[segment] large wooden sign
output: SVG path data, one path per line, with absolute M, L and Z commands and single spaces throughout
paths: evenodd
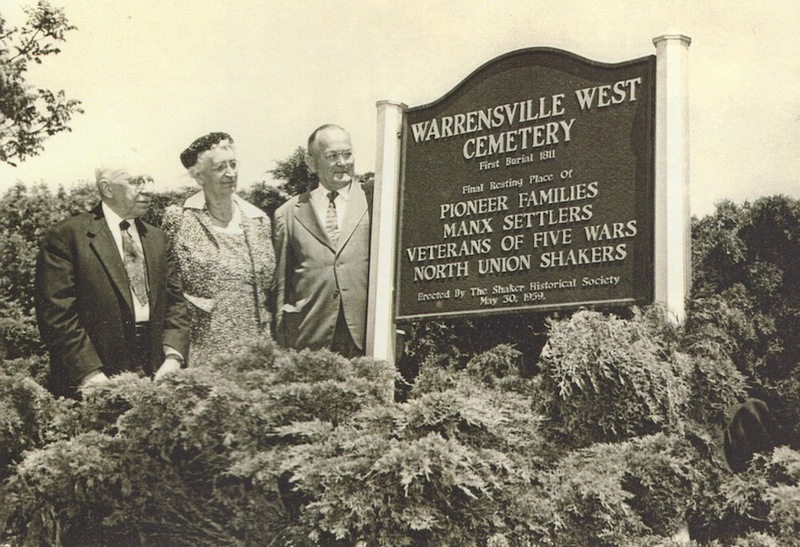
M 476 315 L 513 311 L 566 309 L 589 305 L 645 304 L 653 301 L 655 56 L 613 65 L 594 62 L 560 50 L 533 48 L 506 54 L 482 66 L 450 93 L 434 103 L 407 110 L 404 117 L 397 261 L 397 320 Z

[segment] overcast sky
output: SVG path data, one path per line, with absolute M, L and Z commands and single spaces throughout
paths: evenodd
M 29 73 L 29 83 L 66 91 L 68 97 L 80 99 L 86 112 L 72 119 L 72 131 L 47 140 L 43 154 L 14 168 L 0 164 L 0 192 L 18 180 L 68 186 L 90 178 L 97 161 L 130 146 L 146 158 L 162 188 L 192 184 L 177 157 L 194 138 L 214 130 L 228 131 L 237 142 L 241 185 L 270 178 L 266 172 L 300 146 L 315 127 L 332 121 L 351 130 L 358 172 L 375 170 L 376 101 L 392 99 L 414 107 L 437 100 L 482 64 L 502 54 L 527 47 L 555 47 L 600 62 L 615 63 L 655 54 L 652 38 L 669 32 L 690 36 L 689 57 L 691 201 L 693 214 L 706 215 L 721 198 L 740 202 L 778 193 L 800 196 L 800 2 L 789 0 L 750 2 L 675 0 L 554 1 L 548 0 L 371 0 L 367 1 L 279 0 L 52 0 L 78 29 L 69 33 L 60 53 Z M 2 13 L 10 23 L 22 23 L 22 0 L 3 0 Z

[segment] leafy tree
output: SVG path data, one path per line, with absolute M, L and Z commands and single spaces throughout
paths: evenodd
M 164 210 L 169 206 L 175 204 L 182 204 L 185 199 L 197 191 L 197 187 L 193 186 L 184 186 L 175 190 L 159 193 L 153 193 L 151 196 L 151 204 L 149 210 L 143 215 L 142 220 L 156 226 L 160 226 L 163 218 Z M 99 201 L 95 191 L 94 196 L 95 202 Z
M 37 155 L 43 150 L 42 142 L 48 137 L 60 132 L 71 130 L 67 125 L 74 113 L 83 113 L 79 101 L 66 98 L 63 90 L 56 92 L 27 84 L 25 78 L 30 63 L 41 64 L 44 57 L 61 52 L 56 44 L 64 41 L 66 32 L 77 28 L 69 24 L 62 9 L 53 7 L 45 0 L 39 0 L 35 7 L 24 8 L 28 18 L 23 27 L 9 27 L 5 19 L 0 15 L 0 115 L 0 160 L 12 165 L 29 157 Z
M 779 195 L 761 198 L 752 203 L 737 205 L 727 201 L 719 203 L 715 214 L 693 222 L 693 283 L 687 313 L 687 342 L 696 350 L 703 351 L 713 345 L 724 348 L 737 368 L 748 377 L 752 385 L 752 395 L 764 399 L 779 418 L 791 428 L 790 439 L 794 446 L 800 444 L 800 201 Z
M 306 151 L 304 147 L 300 146 L 289 156 L 285 159 L 276 161 L 277 166 L 267 172 L 277 179 L 285 181 L 277 187 L 290 195 L 297 195 L 303 192 L 307 189 L 316 187 L 318 180 L 315 174 L 310 172 L 305 162 L 305 155 Z
M 43 184 L 31 185 L 27 186 L 19 181 L 0 198 L 0 232 L 8 237 L 3 239 L 2 254 L 2 268 L 0 285 L 19 290 L 26 289 L 33 276 L 31 257 L 35 257 L 39 241 L 46 230 L 59 221 L 69 216 L 86 211 L 97 202 L 96 192 L 91 184 L 80 185 L 67 192 L 63 187 L 53 192 Z M 23 302 L 32 305 L 32 298 Z
M 266 212 L 271 219 L 274 217 L 274 212 L 280 205 L 286 201 L 289 197 L 283 187 L 284 186 L 277 187 L 267 184 L 264 180 L 254 184 L 247 190 L 242 193 L 242 197 Z
M 89 184 L 76 187 L 69 192 L 60 187 L 54 194 L 43 184 L 28 186 L 18 182 L 0 198 L 0 353 L 9 358 L 25 357 L 42 351 L 35 323 L 33 306 L 35 262 L 40 240 L 45 231 L 57 222 L 68 216 L 87 210 L 97 199 Z
M 310 172 L 305 162 L 306 149 L 300 146 L 289 156 L 285 159 L 276 161 L 277 166 L 268 171 L 273 177 L 284 182 L 278 185 L 279 190 L 291 196 L 300 194 L 306 190 L 315 188 L 318 184 L 318 179 L 316 174 Z M 355 179 L 362 184 L 371 187 L 374 181 L 375 173 L 370 171 L 362 174 L 355 173 Z

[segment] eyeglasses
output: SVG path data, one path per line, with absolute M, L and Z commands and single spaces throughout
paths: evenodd
M 333 151 L 325 152 L 324 155 L 325 159 L 329 161 L 335 161 L 339 158 L 345 161 L 351 160 L 352 156 L 352 150 L 345 150 L 343 151 Z
M 147 176 L 137 176 L 139 177 L 134 177 L 128 180 L 128 185 L 129 185 L 135 188 L 141 188 L 149 184 L 154 184 L 154 178 Z
M 237 171 L 238 165 L 237 160 L 230 160 L 228 161 L 224 161 L 217 163 L 212 166 L 212 169 L 217 172 L 222 173 L 226 172 L 229 169 L 233 171 Z

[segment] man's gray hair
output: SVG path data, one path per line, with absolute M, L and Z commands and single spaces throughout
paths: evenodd
M 349 132 L 340 126 L 335 124 L 324 124 L 313 131 L 311 135 L 309 136 L 307 144 L 307 153 L 311 153 L 312 148 L 316 140 L 317 135 L 322 131 L 332 129 L 336 129 L 340 130 L 350 136 Z
M 144 167 L 142 159 L 137 150 L 130 148 L 109 153 L 101 160 L 95 170 L 95 182 L 99 192 L 101 180 L 112 180 L 122 173 L 126 172 L 132 175 L 141 175 L 147 172 Z

